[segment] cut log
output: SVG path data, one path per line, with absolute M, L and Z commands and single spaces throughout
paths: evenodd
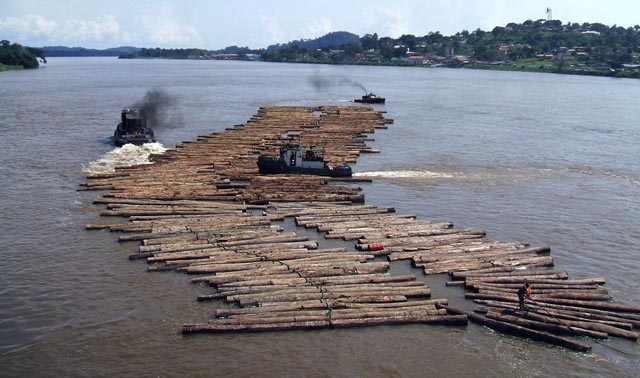
M 469 320 L 475 323 L 480 324 L 501 332 L 517 336 L 529 338 L 534 340 L 541 341 L 582 352 L 591 352 L 591 347 L 564 337 L 556 336 L 547 332 L 533 330 L 506 322 L 486 318 L 486 317 L 472 313 L 468 313 Z

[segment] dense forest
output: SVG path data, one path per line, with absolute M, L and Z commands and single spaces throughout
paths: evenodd
M 17 68 L 39 68 L 39 61 L 46 63 L 45 53 L 42 49 L 30 47 L 24 47 L 17 43 L 12 43 L 7 40 L 2 40 L 0 43 L 0 69 L 4 70 L 3 66 Z

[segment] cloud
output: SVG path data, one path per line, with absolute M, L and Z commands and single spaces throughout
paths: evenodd
M 153 16 L 146 14 L 138 17 L 132 22 L 124 23 L 132 26 L 130 30 L 124 30 L 114 15 L 105 15 L 89 19 L 72 18 L 59 21 L 52 20 L 36 14 L 30 14 L 20 18 L 8 17 L 0 20 L 0 34 L 4 38 L 24 44 L 63 44 L 78 45 L 82 44 L 93 46 L 97 44 L 102 45 L 128 43 L 165 45 L 173 46 L 196 45 L 202 43 L 202 38 L 197 29 L 175 19 L 171 7 L 160 7 L 159 12 L 154 12 Z
M 59 28 L 56 22 L 45 19 L 43 16 L 30 14 L 24 17 L 18 18 L 12 17 L 8 17 L 3 20 L 0 20 L 0 33 L 11 36 L 15 39 L 19 39 L 21 40 L 33 37 L 44 36 L 54 33 Z
M 410 18 L 406 9 L 385 7 L 379 7 L 369 13 L 365 22 L 369 30 L 375 30 L 379 35 L 397 38 L 404 34 L 408 33 L 409 26 L 408 28 Z
M 126 39 L 125 35 L 121 33 L 119 25 L 114 16 L 109 15 L 99 17 L 93 20 L 83 20 L 75 19 L 67 20 L 56 33 L 60 39 L 67 41 L 85 41 L 89 42 L 94 41 L 116 41 Z
M 136 22 L 140 28 L 140 33 L 137 39 L 148 43 L 164 45 L 192 45 L 196 46 L 202 43 L 203 39 L 201 35 L 197 29 L 187 24 L 184 19 L 188 18 L 188 9 L 171 2 L 161 2 L 153 5 L 153 9 L 142 13 L 137 19 Z
M 142 34 L 137 38 L 148 43 L 155 43 L 163 45 L 186 44 L 198 45 L 202 42 L 202 38 L 198 30 L 193 27 L 186 25 L 182 25 L 176 21 L 168 17 L 153 15 L 142 15 L 139 20 L 142 30 Z
M 284 42 L 284 33 L 280 27 L 277 20 L 275 18 L 266 16 L 260 16 L 260 21 L 265 32 L 267 37 L 266 39 L 266 43 L 269 44 L 281 43 Z
M 0 32 L 15 40 L 43 40 L 48 42 L 71 43 L 102 41 L 124 41 L 128 39 L 127 34 L 120 31 L 119 25 L 115 18 L 111 15 L 101 16 L 91 20 L 69 19 L 61 23 L 47 19 L 41 15 L 30 14 L 19 19 L 10 17 L 0 20 Z
M 303 32 L 304 38 L 315 38 L 320 37 L 329 33 L 335 31 L 332 23 L 330 19 L 324 18 L 315 19 L 307 26 Z

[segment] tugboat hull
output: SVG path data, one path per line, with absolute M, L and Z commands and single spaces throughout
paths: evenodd
M 343 165 L 338 167 L 332 168 L 327 167 L 321 168 L 317 168 L 294 166 L 289 166 L 281 159 L 264 156 L 259 156 L 257 164 L 259 169 L 259 174 L 303 174 L 324 176 L 333 177 L 351 177 L 353 174 L 351 167 L 347 165 Z
M 368 93 L 370 94 L 363 95 L 360 99 L 355 99 L 354 102 L 359 103 L 367 103 L 374 104 L 385 103 L 386 99 L 382 97 L 376 95 L 372 93 Z
M 134 109 L 124 108 L 121 115 L 122 120 L 117 126 L 114 134 L 113 141 L 116 146 L 120 146 L 127 144 L 141 145 L 147 143 L 151 143 L 155 142 L 153 130 L 147 126 L 147 118 L 143 110 L 139 109 Z

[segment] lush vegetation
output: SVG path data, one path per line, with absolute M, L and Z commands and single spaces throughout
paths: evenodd
M 46 63 L 45 53 L 42 49 L 30 47 L 24 47 L 16 43 L 11 44 L 11 42 L 7 40 L 2 40 L 0 43 L 0 70 L 6 70 L 6 68 L 39 68 L 39 58 L 42 63 Z
M 120 58 L 154 58 L 177 59 L 196 59 L 196 58 L 208 56 L 209 52 L 208 50 L 192 48 L 184 49 L 172 49 L 150 48 L 143 48 L 135 52 L 124 53 L 119 55 Z
M 609 26 L 598 23 L 563 23 L 558 20 L 528 20 L 522 23 L 510 23 L 504 26 L 498 26 L 490 31 L 476 30 L 471 32 L 464 30 L 453 35 L 446 36 L 437 31 L 421 36 L 406 34 L 398 38 L 380 37 L 376 34 L 367 34 L 361 37 L 347 32 L 334 32 L 313 40 L 300 40 L 270 46 L 265 49 L 251 49 L 247 47 L 230 46 L 222 50 L 210 51 L 199 49 L 142 49 L 121 54 L 120 58 L 226 59 L 257 59 L 272 62 L 325 63 L 334 64 L 419 65 L 536 71 L 629 77 L 640 77 L 640 26 L 627 27 Z
M 277 50 L 263 53 L 262 60 L 278 62 L 302 62 L 348 64 L 421 64 L 426 63 L 456 67 L 493 68 L 509 66 L 513 69 L 535 70 L 546 69 L 554 72 L 612 74 L 613 70 L 623 69 L 627 65 L 640 64 L 640 26 L 629 27 L 609 26 L 597 23 L 568 23 L 563 25 L 559 20 L 529 20 L 520 24 L 510 23 L 503 27 L 499 26 L 488 32 L 478 29 L 472 32 L 464 30 L 450 36 L 445 36 L 438 32 L 433 32 L 423 36 L 403 35 L 398 38 L 380 37 L 376 34 L 367 34 L 356 41 L 318 48 L 303 44 L 288 44 Z M 640 76 L 636 71 L 622 76 Z

